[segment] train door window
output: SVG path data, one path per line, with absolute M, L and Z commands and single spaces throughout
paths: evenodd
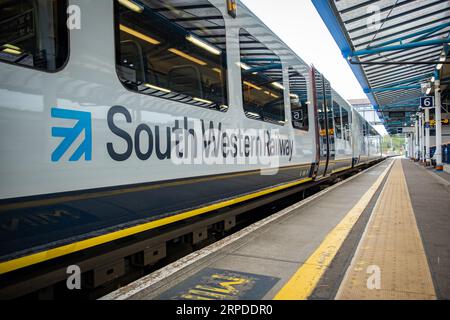
M 361 124 L 360 127 L 360 137 L 361 151 L 364 155 L 366 152 L 366 147 L 365 130 L 365 124 L 364 120 L 360 117 L 359 116 L 359 120 Z
M 67 16 L 67 1 L 53 0 L 0 0 L 0 61 L 33 68 L 45 71 L 56 71 L 62 68 L 66 62 L 68 57 L 68 30 L 66 26 Z
M 333 108 L 332 91 L 330 82 L 324 78 L 323 87 L 324 85 L 325 102 L 326 106 L 328 131 L 328 135 L 329 135 L 331 139 L 334 139 L 334 127 Z
M 351 114 L 345 109 L 346 108 L 341 107 L 341 113 L 342 125 L 343 139 L 347 140 L 345 141 L 350 141 L 350 122 L 349 118 Z
M 347 139 L 349 141 L 351 141 L 352 132 L 353 128 L 353 123 L 354 119 L 353 116 L 353 112 L 351 109 L 348 113 L 348 122 L 349 120 L 348 129 L 348 133 L 349 131 Z
M 307 86 L 305 77 L 291 67 L 289 69 L 289 83 L 291 112 L 292 122 L 293 127 L 297 129 L 307 131 L 309 130 L 308 107 L 307 90 Z
M 371 143 L 370 143 L 372 147 L 376 147 L 376 139 L 374 139 L 376 135 L 376 132 L 371 126 L 370 131 L 370 137 Z
M 328 131 L 329 151 L 330 156 L 334 156 L 335 154 L 335 142 L 334 133 L 335 129 L 334 126 L 333 107 L 332 90 L 330 82 L 324 78 L 323 82 L 324 90 L 325 96 L 324 94 L 325 100 L 326 109 L 327 117 L 326 115 L 327 121 Z
M 226 111 L 228 106 L 225 27 L 223 17 L 220 11 L 207 0 L 198 0 L 187 2 L 183 0 L 170 0 L 166 1 L 150 0 L 141 0 L 138 4 L 133 2 L 115 0 L 116 48 L 116 66 L 119 79 L 128 89 L 141 93 L 220 111 Z
M 318 121 L 317 121 L 320 140 L 319 138 L 321 157 L 322 159 L 327 157 L 328 153 L 328 142 L 327 128 L 326 107 L 324 97 L 324 77 L 316 70 L 314 70 L 314 81 L 315 85 L 316 97 L 317 115 Z
M 337 102 L 333 100 L 333 114 L 335 126 L 335 134 L 337 139 L 343 139 L 342 120 L 341 108 L 339 104 Z
M 277 124 L 284 125 L 285 121 L 285 109 L 283 79 L 282 67 L 280 58 L 254 37 L 242 28 L 239 35 L 240 43 L 240 52 L 241 60 L 239 64 L 241 70 L 243 101 L 243 106 L 245 114 L 248 118 L 260 120 Z

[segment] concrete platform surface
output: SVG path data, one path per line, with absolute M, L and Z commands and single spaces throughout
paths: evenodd
M 191 254 L 139 280 L 104 297 L 103 299 L 182 299 L 195 300 L 336 299 L 449 299 L 450 235 L 450 185 L 444 177 L 410 161 L 391 158 L 351 178 L 321 192 L 207 247 Z M 382 277 L 374 277 L 378 271 Z

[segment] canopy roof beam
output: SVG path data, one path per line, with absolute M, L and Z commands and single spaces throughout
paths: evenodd
M 450 38 L 446 38 L 444 39 L 437 39 L 414 42 L 396 45 L 387 46 L 368 49 L 359 50 L 347 53 L 347 58 L 351 57 L 355 57 L 367 55 L 371 55 L 383 52 L 402 50 L 413 48 L 428 46 L 433 46 L 446 44 L 450 43 Z
M 412 85 L 406 86 L 399 86 L 385 87 L 381 87 L 377 88 L 369 89 L 370 92 L 377 92 L 394 91 L 402 90 L 415 89 L 419 89 L 422 87 L 419 85 Z M 368 93 L 367 91 L 366 93 Z
M 366 48 L 370 49 L 382 47 L 395 43 L 399 42 L 400 45 L 403 44 L 403 41 L 409 39 L 417 37 L 417 38 L 412 40 L 411 43 L 414 42 L 418 42 L 430 36 L 436 32 L 450 26 L 450 23 L 445 23 L 436 27 L 429 28 L 421 31 L 412 33 L 408 35 L 400 37 L 384 42 L 374 45 L 370 45 Z

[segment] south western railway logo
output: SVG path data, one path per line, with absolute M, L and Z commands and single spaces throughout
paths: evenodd
M 79 161 L 84 154 L 84 160 L 88 161 L 92 160 L 92 124 L 91 113 L 87 112 L 56 108 L 51 108 L 51 118 L 69 120 L 71 126 L 67 127 L 52 127 L 51 133 L 53 137 L 63 138 L 51 155 L 51 159 L 54 163 L 60 161 L 64 154 L 68 152 L 71 147 L 84 132 L 84 137 L 76 150 L 72 154 L 69 159 L 69 161 Z
M 278 129 L 224 129 L 222 122 L 216 123 L 199 119 L 190 119 L 186 117 L 174 118 L 172 125 L 167 125 L 143 123 L 133 123 L 132 115 L 128 109 L 122 106 L 113 106 L 108 111 L 105 124 L 108 128 L 105 138 L 110 139 L 105 145 L 106 152 L 111 159 L 118 162 L 122 162 L 132 158 L 144 161 L 153 157 L 159 160 L 171 160 L 175 163 L 188 164 L 180 160 L 194 159 L 193 164 L 211 163 L 205 159 L 212 159 L 224 163 L 251 164 L 255 163 L 266 164 L 262 159 L 285 157 L 291 162 L 294 152 L 294 140 L 285 135 L 280 134 Z M 51 162 L 59 162 L 67 158 L 70 162 L 82 160 L 91 161 L 93 157 L 93 120 L 90 112 L 57 108 L 51 108 L 51 118 L 59 124 L 51 128 L 51 135 L 58 143 L 51 155 Z M 102 126 L 102 119 L 98 119 L 98 126 Z

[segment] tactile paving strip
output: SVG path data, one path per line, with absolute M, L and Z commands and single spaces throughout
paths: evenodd
M 339 289 L 336 299 L 436 299 L 435 292 L 427 260 L 418 228 L 416 222 L 402 166 L 401 161 L 397 159 L 375 206 L 370 220 L 350 266 Z

